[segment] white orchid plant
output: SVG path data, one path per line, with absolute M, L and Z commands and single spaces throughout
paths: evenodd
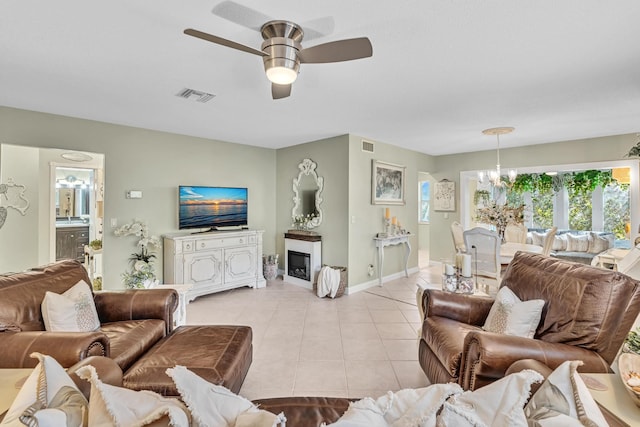
M 137 243 L 140 252 L 132 253 L 130 260 L 132 263 L 132 270 L 122 275 L 125 286 L 129 288 L 142 288 L 156 282 L 155 273 L 152 262 L 156 255 L 149 250 L 161 247 L 161 241 L 159 237 L 154 235 L 150 235 L 147 224 L 141 220 L 135 219 L 132 223 L 126 224 L 114 230 L 114 234 L 119 237 L 132 235 L 140 238 Z

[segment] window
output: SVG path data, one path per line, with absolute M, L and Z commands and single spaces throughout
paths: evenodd
M 592 193 L 585 193 L 578 191 L 572 187 L 567 188 L 569 200 L 569 228 L 573 230 L 585 230 L 583 231 L 593 230 L 592 219 L 593 212 Z
M 419 223 L 429 223 L 430 193 L 430 185 L 429 181 L 420 181 L 419 184 Z
M 603 201 L 604 227 L 604 231 L 613 233 L 616 239 L 629 239 L 628 233 L 630 232 L 629 226 L 630 220 L 630 197 L 628 184 L 610 184 L 603 190 Z
M 532 214 L 532 228 L 540 228 L 547 229 L 553 227 L 553 215 L 554 195 L 553 191 L 550 189 L 546 191 L 535 191 L 531 194 Z

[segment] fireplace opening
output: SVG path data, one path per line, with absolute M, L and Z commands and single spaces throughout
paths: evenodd
M 288 259 L 288 275 L 302 280 L 309 281 L 311 280 L 310 272 L 310 254 L 293 251 L 289 250 L 287 253 Z

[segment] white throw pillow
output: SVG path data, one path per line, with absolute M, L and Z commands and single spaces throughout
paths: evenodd
M 424 388 L 400 390 L 394 393 L 390 391 L 377 399 L 365 398 L 350 404 L 349 409 L 334 423 L 325 427 L 369 427 L 432 426 L 436 425 L 436 420 L 438 412 L 446 400 L 452 396 L 462 393 L 462 389 L 458 384 L 450 383 L 436 384 Z
M 483 327 L 486 331 L 509 335 L 531 338 L 533 338 L 541 317 L 541 313 L 545 302 L 539 299 L 526 301 L 521 301 L 508 287 L 504 286 L 499 290 Z
M 62 294 L 58 294 L 51 292 L 46 292 L 45 297 L 41 305 L 43 320 L 47 331 L 72 332 L 83 332 L 94 331 L 100 328 L 100 323 L 90 287 L 87 283 L 82 280 Z
M 546 233 L 541 233 L 537 232 L 533 231 L 535 232 L 531 232 L 532 240 L 532 244 L 539 246 L 543 246 L 544 240 Z
M 589 234 L 581 235 L 575 235 L 567 233 L 567 252 L 587 252 L 589 245 Z
M 598 254 L 605 251 L 610 248 L 610 240 L 606 236 L 602 236 L 594 232 L 589 232 L 589 241 L 588 252 L 594 254 Z
M 608 425 L 592 396 L 577 371 L 577 367 L 582 365 L 582 361 L 566 361 L 559 366 L 550 374 L 523 410 L 525 415 L 532 425 L 559 426 L 604 426 Z
M 0 426 L 24 427 L 21 417 L 26 421 L 33 422 L 35 419 L 40 427 L 57 426 L 82 426 L 86 420 L 87 404 L 86 400 L 66 372 L 54 358 L 38 353 L 32 353 L 31 357 L 39 359 L 39 363 L 34 369 L 24 383 L 6 414 Z M 69 398 L 60 398 L 63 394 L 67 396 L 74 395 Z
M 90 426 L 124 426 L 133 427 L 144 426 L 168 415 L 172 427 L 186 427 L 190 425 L 187 410 L 178 399 L 165 397 L 157 393 L 145 390 L 141 391 L 136 391 L 103 383 L 99 378 L 93 366 L 87 365 L 77 370 L 77 375 L 91 383 L 88 421 Z
M 210 383 L 183 366 L 178 366 L 166 370 L 167 375 L 171 377 L 183 401 L 188 407 L 191 413 L 193 426 L 198 427 L 231 427 L 243 425 L 250 425 L 254 427 L 272 427 L 282 423 L 286 420 L 283 414 L 276 415 L 267 411 L 258 409 L 252 402 L 222 386 Z
M 527 421 L 523 411 L 523 407 L 530 395 L 531 384 L 543 381 L 543 376 L 532 370 L 524 370 L 507 376 L 474 391 L 467 391 L 459 395 L 453 396 L 445 402 L 437 420 L 437 425 L 463 427 L 492 426 L 527 427 Z
M 561 234 L 563 235 L 558 235 L 554 236 L 554 238 L 552 246 L 552 250 L 557 251 L 565 251 L 567 248 L 567 238 L 565 234 Z

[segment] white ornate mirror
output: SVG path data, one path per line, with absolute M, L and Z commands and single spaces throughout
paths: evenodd
M 316 172 L 316 163 L 309 159 L 305 159 L 297 166 L 300 170 L 298 177 L 293 179 L 294 203 L 292 211 L 292 217 L 309 215 L 314 217 L 307 223 L 307 228 L 315 228 L 322 224 L 323 217 L 323 213 L 321 208 L 323 184 L 323 177 L 318 176 Z

